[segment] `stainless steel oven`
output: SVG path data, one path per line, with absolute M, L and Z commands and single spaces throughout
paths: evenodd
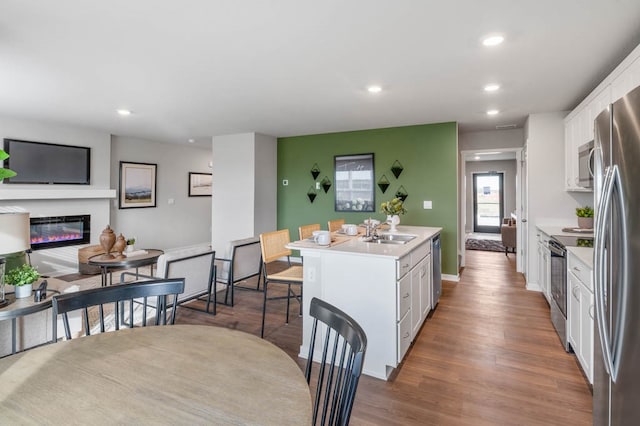
M 548 243 L 548 247 L 550 251 L 550 266 L 551 272 L 550 277 L 551 305 L 550 303 L 551 319 L 553 324 L 566 351 L 569 351 L 569 346 L 567 338 L 567 284 L 566 247 L 552 236 Z

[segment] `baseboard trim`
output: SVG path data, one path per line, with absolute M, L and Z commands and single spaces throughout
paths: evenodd
M 528 282 L 526 285 L 526 289 L 529 291 L 542 292 L 542 288 L 540 287 L 538 283 Z
M 442 279 L 448 281 L 459 282 L 460 280 L 460 276 L 458 275 L 442 274 Z

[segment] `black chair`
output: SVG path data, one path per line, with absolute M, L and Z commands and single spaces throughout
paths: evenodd
M 134 326 L 134 301 L 143 307 L 142 312 L 141 326 L 148 326 L 147 307 L 155 308 L 155 325 L 174 324 L 177 306 L 175 302 L 179 294 L 184 291 L 184 278 L 171 279 L 139 282 L 128 284 L 116 285 L 57 295 L 52 298 L 53 323 L 52 338 L 53 342 L 57 342 L 57 317 L 61 314 L 65 330 L 66 340 L 71 339 L 68 313 L 77 310 L 82 310 L 84 319 L 85 335 L 90 335 L 89 308 L 97 307 L 99 315 L 100 331 L 105 333 L 105 322 L 104 305 L 112 303 L 114 307 L 113 318 L 115 329 L 119 330 L 121 323 L 131 328 Z M 129 323 L 125 324 L 124 317 L 125 302 L 129 301 Z M 168 310 L 172 307 L 170 316 L 167 320 Z
M 360 376 L 362 371 L 367 342 L 366 334 L 357 322 L 344 312 L 326 302 L 314 297 L 310 303 L 310 315 L 314 318 L 305 374 L 308 383 L 310 383 L 315 343 L 317 335 L 319 321 L 327 325 L 323 341 L 322 357 L 319 370 L 313 409 L 313 424 L 348 425 Z M 326 360 L 330 352 L 330 361 Z

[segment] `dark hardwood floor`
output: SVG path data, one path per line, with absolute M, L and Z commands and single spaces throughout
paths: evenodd
M 388 382 L 363 376 L 358 389 L 352 419 L 353 425 L 591 425 L 591 400 L 589 387 L 576 362 L 575 356 L 564 351 L 549 319 L 549 308 L 542 294 L 525 290 L 524 278 L 515 271 L 515 257 L 495 252 L 467 251 L 467 264 L 458 283 L 444 282 L 442 297 L 437 308 L 425 323 L 401 366 Z M 216 317 L 190 309 L 179 309 L 177 323 L 208 324 L 228 327 L 259 335 L 260 329 L 262 294 L 250 291 L 236 291 L 236 307 L 219 306 Z M 270 302 L 265 337 L 287 352 L 302 367 L 305 361 L 297 357 L 301 338 L 301 319 L 294 314 L 289 325 L 284 324 L 285 302 Z M 296 312 L 298 305 L 294 304 L 291 312 Z

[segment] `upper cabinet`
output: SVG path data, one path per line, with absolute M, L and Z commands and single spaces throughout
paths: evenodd
M 623 97 L 624 96 L 633 89 L 640 86 L 640 58 L 637 58 L 618 76 L 611 82 L 611 92 L 612 102 Z
M 565 191 L 576 191 L 591 192 L 592 190 L 579 186 L 578 151 L 580 146 L 594 140 L 594 120 L 608 105 L 619 99 L 636 87 L 640 86 L 640 45 L 584 100 L 584 101 L 565 118 Z

